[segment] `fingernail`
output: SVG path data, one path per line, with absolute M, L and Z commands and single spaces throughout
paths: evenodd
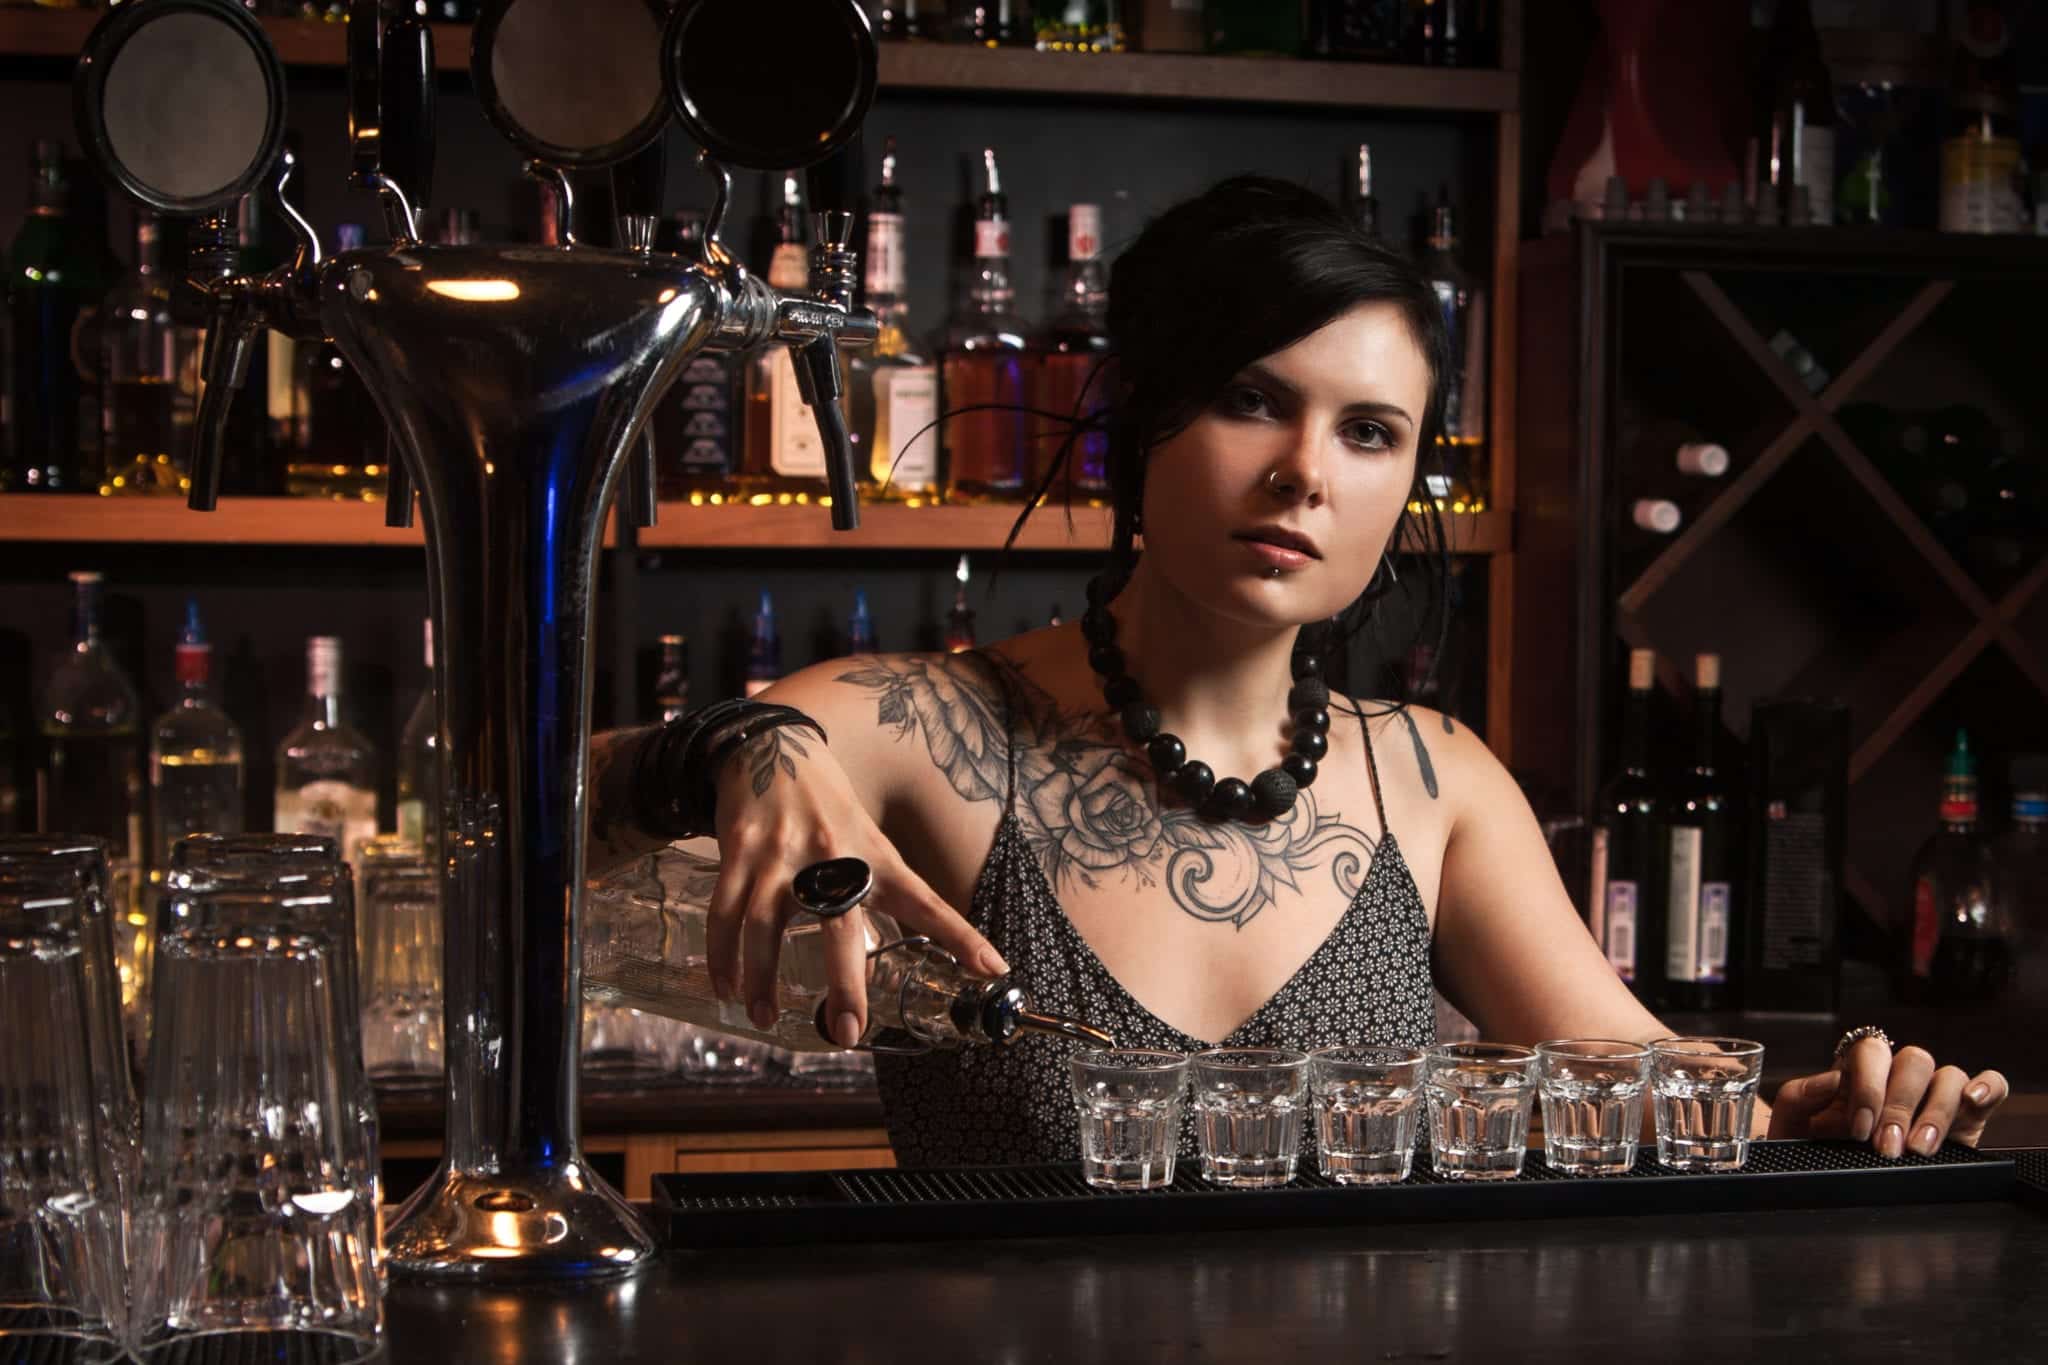
M 1895 1122 L 1885 1126 L 1877 1142 L 1877 1149 L 1879 1154 L 1889 1159 L 1895 1159 L 1901 1156 L 1903 1151 L 1903 1127 Z
M 1000 976 L 1008 974 L 1010 969 L 1005 961 L 996 951 L 991 948 L 980 954 L 981 973 L 988 976 Z
M 842 1011 L 837 1016 L 835 1024 L 835 1033 L 837 1041 L 844 1047 L 851 1048 L 859 1043 L 861 1028 L 857 1017 L 852 1011 Z
M 1914 1145 L 1916 1151 L 1923 1155 L 1932 1155 L 1938 1146 L 1938 1132 L 1934 1125 L 1928 1124 L 1921 1127 L 1915 1134 Z
M 764 999 L 756 999 L 749 1008 L 749 1016 L 756 1027 L 764 1031 L 771 1029 L 775 1022 L 775 1011 L 772 1003 Z
M 1864 1108 L 1857 1111 L 1852 1121 L 1851 1133 L 1853 1140 L 1860 1142 L 1868 1140 L 1874 1128 L 1876 1116 L 1874 1110 Z
M 1988 1100 L 1990 1092 L 1987 1084 L 1980 1083 L 1970 1088 L 1968 1092 L 1968 1097 L 1972 1103 L 1981 1104 Z

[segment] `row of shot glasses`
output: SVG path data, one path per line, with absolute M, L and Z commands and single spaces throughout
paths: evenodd
M 1411 1178 L 1421 1119 L 1427 1114 L 1429 1166 L 1440 1179 L 1509 1180 L 1523 1173 L 1533 1105 L 1543 1103 L 1544 1160 L 1552 1172 L 1588 1176 L 1625 1173 L 1636 1168 L 1646 1097 L 1653 1099 L 1659 1163 L 1680 1173 L 1733 1171 L 1745 1165 L 1763 1055 L 1760 1043 L 1725 1037 L 1675 1037 L 1644 1044 L 1607 1040 L 1556 1040 L 1529 1047 L 1480 1041 L 1431 1047 L 1337 1046 L 1310 1053 L 1283 1049 L 1214 1049 L 1193 1055 L 1143 1050 L 1084 1051 L 1070 1062 L 1083 1174 L 1089 1185 L 1110 1190 L 1141 1190 L 1172 1185 L 1186 1105 L 1191 1097 L 1202 1178 L 1218 1186 L 1260 1188 L 1287 1184 L 1297 1176 L 1306 1122 L 1313 1118 L 1318 1172 L 1343 1185 L 1389 1184 Z

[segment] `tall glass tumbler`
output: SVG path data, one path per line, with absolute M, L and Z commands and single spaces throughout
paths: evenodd
M 1429 1113 L 1432 1169 L 1449 1179 L 1512 1179 L 1520 1174 L 1526 1155 L 1530 1116 L 1535 1102 L 1538 1058 L 1534 1050 L 1518 1045 L 1473 1042 L 1439 1045 L 1430 1050 L 1425 1087 Z
M 353 939 L 343 881 L 331 869 L 275 864 L 222 870 L 184 869 L 172 872 L 159 923 L 153 1047 L 144 1113 L 144 1154 L 134 1220 L 134 1346 L 145 1362 L 171 1361 L 203 1348 L 267 1359 L 368 1360 L 381 1346 L 382 1302 L 376 1264 L 375 1147 L 362 1122 L 360 1046 L 351 1013 Z
M 1624 1173 L 1633 1169 L 1637 1155 L 1649 1075 L 1649 1048 L 1618 1040 L 1557 1040 L 1538 1045 L 1546 1162 L 1552 1170 L 1585 1175 Z
M 1720 1037 L 1684 1037 L 1659 1040 L 1651 1045 L 1651 1084 L 1654 1098 L 1659 1163 L 1679 1171 L 1723 1171 L 1740 1169 L 1746 1162 L 1755 1102 L 1762 1074 L 1763 1046 L 1750 1040 Z
M 440 872 L 410 846 L 378 838 L 362 846 L 362 910 L 359 920 L 364 1064 L 373 1081 L 386 1085 L 438 1084 L 445 1072 L 443 1020 Z
M 109 1022 L 86 972 L 91 940 L 89 899 L 74 868 L 59 866 L 0 868 L 0 1360 L 109 1362 L 121 1359 L 125 1320 L 121 1165 L 125 1138 L 110 1132 L 94 1070 Z

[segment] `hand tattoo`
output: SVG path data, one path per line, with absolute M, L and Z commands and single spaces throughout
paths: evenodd
M 754 796 L 762 796 L 774 781 L 778 769 L 793 780 L 796 776 L 796 767 L 788 752 L 800 757 L 808 757 L 808 750 L 801 741 L 787 734 L 783 727 L 768 731 L 748 741 L 739 751 L 748 765 L 751 789 Z
M 1328 857 L 1331 877 L 1344 896 L 1356 897 L 1376 847 L 1375 840 L 1334 813 L 1320 813 L 1311 792 L 1304 791 L 1288 815 L 1257 826 L 1209 823 L 1185 805 L 1164 806 L 1150 764 L 1129 749 L 1104 715 L 1060 710 L 1053 698 L 1005 660 L 979 655 L 869 657 L 836 679 L 875 694 L 878 722 L 906 743 L 921 735 L 928 755 L 956 792 L 968 802 L 1005 801 L 1015 766 L 1015 817 L 1055 893 L 1066 880 L 1092 887 L 1111 872 L 1130 876 L 1142 887 L 1164 882 L 1176 906 L 1198 920 L 1242 927 L 1275 901 L 1281 888 L 1299 892 L 1298 874 L 1314 871 Z

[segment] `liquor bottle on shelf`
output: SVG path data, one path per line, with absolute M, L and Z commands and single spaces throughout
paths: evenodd
M 853 608 L 848 621 L 848 652 L 855 655 L 876 653 L 878 649 L 875 632 L 867 595 L 864 589 L 856 589 Z
M 145 802 L 138 750 L 142 719 L 135 686 L 110 655 L 101 635 L 102 574 L 73 571 L 74 625 L 72 647 L 49 678 L 39 702 L 39 728 L 45 747 L 45 765 L 40 775 L 38 826 L 42 832 L 96 836 L 107 841 L 112 859 L 131 868 L 145 857 Z
M 1659 789 L 1650 770 L 1649 745 L 1650 702 L 1654 686 L 1655 654 L 1638 648 L 1629 653 L 1628 688 L 1623 708 L 1618 766 L 1606 777 L 1595 798 L 1588 911 L 1590 930 L 1619 976 L 1646 1002 L 1655 1002 L 1661 986 L 1663 923 L 1654 908 L 1661 904 L 1662 883 L 1656 858 L 1656 833 L 1661 804 Z
M 1965 732 L 1960 730 L 1946 765 L 1940 807 L 1940 827 L 1923 845 L 1914 859 L 1912 908 L 1902 992 L 1910 1002 L 1944 1005 L 1975 1004 L 1998 996 L 2009 983 L 2012 966 L 2011 946 L 1994 897 L 1995 862 L 1992 846 L 1980 830 L 1976 763 Z
M 69 212 L 69 188 L 62 145 L 39 139 L 33 146 L 30 207 L 7 256 L 6 300 L 9 341 L 5 391 L 7 451 L 0 465 L 0 491 L 74 492 L 97 486 L 99 426 L 94 387 L 86 370 L 92 360 L 78 350 L 83 320 L 104 290 L 99 256 Z
M 1379 233 L 1379 208 L 1373 185 L 1372 158 L 1370 144 L 1362 143 L 1358 146 L 1355 164 L 1345 181 L 1344 207 L 1356 225 L 1368 236 L 1377 237 Z
M 1031 463 L 1033 424 L 1023 409 L 1030 399 L 1025 324 L 1014 314 L 1014 292 L 1009 271 L 1010 238 L 1007 205 L 993 148 L 983 150 L 986 187 L 978 202 L 974 239 L 975 260 L 966 304 L 947 330 L 943 350 L 944 457 L 949 501 L 1017 500 L 1025 496 Z
M 1453 369 L 1445 388 L 1443 419 L 1444 462 L 1441 472 L 1429 476 L 1429 490 L 1441 511 L 1483 511 L 1485 502 L 1486 312 L 1484 292 L 1460 263 L 1456 213 L 1445 190 L 1432 210 L 1430 231 L 1421 267 L 1437 297 L 1450 342 Z
M 2003 6 L 1990 0 L 1969 0 L 1959 7 L 1949 98 L 1950 134 L 1942 146 L 1939 224 L 1941 231 L 1982 234 L 2018 233 L 2027 229 L 2021 191 L 2020 95 L 2014 69 L 2012 22 Z
M 342 720 L 342 645 L 337 637 L 314 636 L 307 643 L 307 693 L 301 721 L 278 745 L 274 827 L 280 833 L 314 834 L 335 839 L 347 860 L 354 862 L 362 843 L 376 836 L 376 750 L 368 738 Z
M 1993 887 L 1994 915 L 2006 927 L 2013 949 L 2015 993 L 2021 1002 L 2037 1007 L 2048 1002 L 2048 756 L 2034 754 L 2015 757 L 2011 762 L 2011 829 L 1993 843 Z
M 741 413 L 744 400 L 740 363 L 730 353 L 706 351 L 696 353 L 657 407 L 653 420 L 658 497 L 664 500 L 685 500 L 698 505 L 720 505 L 733 494 L 741 451 Z M 703 213 L 686 210 L 675 215 L 666 249 L 693 256 L 702 245 Z
M 1206 29 L 1203 0 L 1129 0 L 1127 19 L 1132 25 L 1133 47 L 1148 53 L 1169 52 L 1198 53 L 1206 50 Z
M 779 632 L 772 596 L 768 590 L 762 589 L 754 618 L 743 692 L 748 697 L 758 696 L 782 677 L 782 665 Z
M 828 495 L 824 450 L 814 418 L 802 398 L 791 354 L 786 347 L 776 346 L 761 350 L 749 361 L 744 435 L 744 456 L 739 483 L 749 502 L 757 504 L 819 501 Z M 782 196 L 776 219 L 777 242 L 767 272 L 767 283 L 780 290 L 803 290 L 808 284 L 809 263 L 799 177 L 789 174 L 782 179 Z
M 1737 930 L 1739 909 L 1734 900 L 1742 829 L 1727 770 L 1719 761 L 1721 714 L 1720 660 L 1716 654 L 1699 654 L 1696 660 L 1694 715 L 1697 736 L 1694 766 L 1675 783 L 1664 809 L 1663 831 L 1666 931 L 1663 996 L 1665 1007 L 1684 1010 L 1717 1010 L 1729 1005 L 1730 942 Z
M 871 21 L 877 38 L 886 41 L 909 41 L 937 39 L 941 37 L 944 23 L 943 0 L 879 0 L 870 10 Z
M 172 318 L 170 286 L 161 270 L 160 225 L 152 214 L 140 209 L 135 215 L 133 268 L 105 297 L 98 315 L 102 468 L 97 486 L 103 494 L 179 494 L 188 487 L 186 439 L 193 409 L 191 393 L 181 394 L 181 380 L 197 369 L 198 335 Z
M 287 471 L 287 489 L 292 495 L 322 497 L 350 501 L 373 501 L 383 493 L 384 424 L 370 394 L 338 348 L 327 341 L 296 346 L 294 394 L 294 444 Z M 361 225 L 343 223 L 336 231 L 338 251 L 358 250 L 366 240 Z
M 431 617 L 422 622 L 423 654 L 426 682 L 401 732 L 397 761 L 397 835 L 405 844 L 424 853 L 431 863 L 440 850 L 440 830 L 443 819 L 441 773 L 434 671 L 435 663 L 433 625 Z
M 666 634 L 658 637 L 659 663 L 654 695 L 658 719 L 665 724 L 679 719 L 689 710 L 689 688 L 687 638 L 680 634 Z
M 1032 43 L 1032 27 L 1029 12 L 1033 0 L 948 0 L 947 40 L 987 47 L 1028 46 Z
M 1125 51 L 1126 43 L 1123 16 L 1124 0 L 1036 0 L 1034 23 L 1035 46 L 1040 52 L 1093 54 Z
M 1493 8 L 1488 0 L 1424 0 L 1411 6 L 1407 44 L 1412 60 L 1431 66 L 1466 67 L 1489 65 L 1494 59 Z
M 1792 221 L 1798 190 L 1804 190 L 1808 220 L 1824 226 L 1834 222 L 1835 86 L 1824 59 L 1809 0 L 1778 0 L 1774 21 L 1766 44 L 1747 156 L 1752 205 L 1763 215 L 1767 205 L 1781 221 Z
M 948 616 L 945 637 L 945 648 L 950 653 L 959 653 L 972 650 L 976 647 L 975 614 L 968 602 L 967 589 L 970 574 L 968 556 L 962 553 L 955 570 L 956 591 Z
M 875 312 L 880 329 L 873 347 L 851 349 L 847 355 L 847 406 L 857 474 L 869 481 L 862 494 L 915 505 L 936 500 L 940 489 L 937 368 L 918 350 L 910 327 L 905 289 L 905 224 L 901 191 L 897 183 L 894 138 L 886 141 L 879 186 L 875 190 L 868 215 L 865 285 L 868 306 Z
M 1410 0 L 1310 0 L 1308 7 L 1308 29 L 1305 54 L 1324 60 L 1402 61 L 1407 57 L 1408 22 L 1411 9 Z
M 186 620 L 175 649 L 175 673 L 181 691 L 177 701 L 155 721 L 150 739 L 149 776 L 154 832 L 150 844 L 151 867 L 168 869 L 172 850 L 179 839 L 196 833 L 235 834 L 244 829 L 244 756 L 240 730 L 210 695 L 211 647 L 207 642 L 196 601 L 187 600 Z
M 1060 477 L 1047 490 L 1045 497 L 1057 503 L 1079 498 L 1094 506 L 1106 503 L 1109 495 L 1109 439 L 1107 424 L 1117 379 L 1107 328 L 1107 273 L 1101 259 L 1101 208 L 1095 204 L 1073 204 L 1068 213 L 1068 270 L 1056 315 L 1038 338 L 1033 408 L 1091 424 L 1076 433 Z M 1036 442 L 1030 488 L 1037 490 L 1051 473 L 1050 465 L 1065 440 L 1065 428 L 1057 426 Z
M 1751 810 L 1748 912 L 1744 921 L 1741 1005 L 1746 1010 L 1828 1015 L 1836 1013 L 1842 952 L 1841 908 L 1846 841 L 1850 743 L 1849 706 L 1835 699 L 1788 698 L 1758 702 L 1752 709 L 1749 738 Z

